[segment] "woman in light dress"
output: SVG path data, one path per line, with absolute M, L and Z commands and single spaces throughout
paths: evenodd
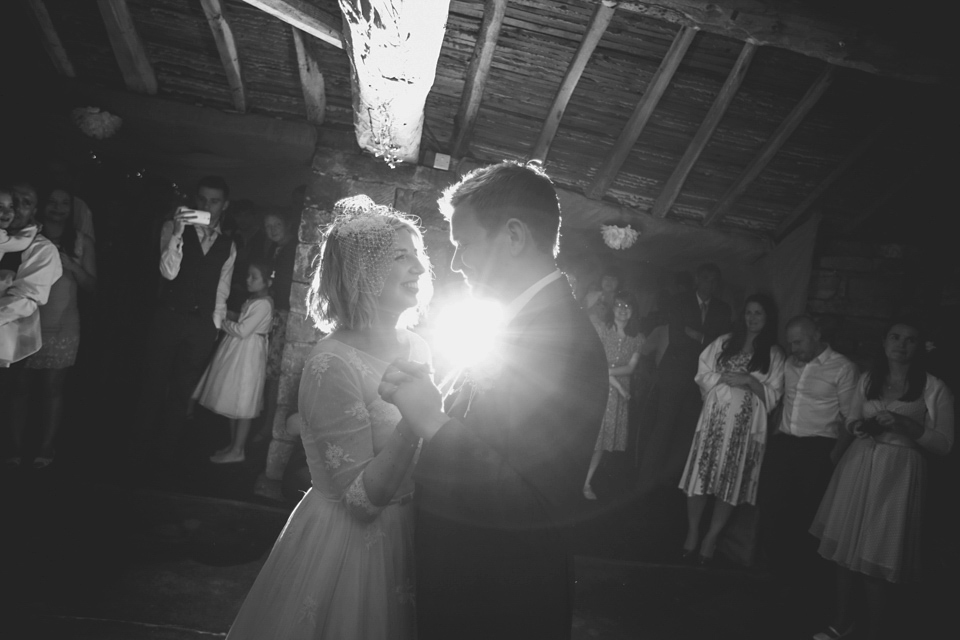
M 621 291 L 614 296 L 613 305 L 604 320 L 594 323 L 603 344 L 609 367 L 609 393 L 605 413 L 583 489 L 584 496 L 589 500 L 598 499 L 591 486 L 592 479 L 601 461 L 604 451 L 623 451 L 627 447 L 631 378 L 640 358 L 640 352 L 644 339 L 640 331 L 636 296 L 628 291 Z
M 704 403 L 680 485 L 687 496 L 688 531 L 683 547 L 683 556 L 704 566 L 712 560 L 718 541 L 736 506 L 743 503 L 755 504 L 759 474 L 765 448 L 767 432 L 767 415 L 782 396 L 785 355 L 777 343 L 777 314 L 773 301 L 763 293 L 747 297 L 744 311 L 733 332 L 719 337 L 701 353 L 696 381 L 704 396 Z M 709 526 L 701 541 L 701 521 L 703 513 L 710 502 L 714 504 Z
M 337 202 L 334 223 L 326 230 L 321 263 L 314 277 L 307 305 L 320 324 L 333 332 L 317 344 L 305 362 L 298 398 L 302 437 L 313 484 L 291 515 L 230 629 L 229 640 L 321 640 L 411 640 L 416 637 L 414 600 L 412 483 L 410 475 L 420 441 L 409 439 L 396 428 L 401 416 L 396 408 L 380 399 L 377 389 L 387 365 L 396 358 L 430 362 L 425 341 L 402 327 L 429 296 L 430 272 L 420 232 L 412 220 L 361 195 Z
M 951 450 L 954 438 L 954 398 L 944 383 L 925 371 L 925 340 L 918 321 L 907 319 L 894 322 L 885 334 L 883 354 L 861 378 L 847 430 L 856 437 L 838 463 L 810 531 L 821 540 L 819 553 L 837 564 L 837 609 L 834 624 L 813 637 L 822 640 L 850 637 L 854 630 L 854 600 L 860 591 L 866 604 L 865 633 L 858 636 L 870 640 L 882 637 L 890 623 L 889 613 L 900 606 L 889 597 L 892 584 L 919 578 L 923 487 L 926 465 L 922 451 L 945 455 Z

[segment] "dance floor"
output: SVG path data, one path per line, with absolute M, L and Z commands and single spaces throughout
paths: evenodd
M 105 640 L 194 640 L 224 636 L 291 508 L 227 497 L 248 489 L 251 469 L 237 465 L 196 467 L 191 474 L 171 476 L 157 484 L 107 482 L 82 472 L 82 460 L 68 461 L 43 473 L 21 472 L 3 477 L 2 497 L 5 505 L 4 589 L 11 614 L 6 621 L 16 632 L 2 635 L 11 639 L 50 638 Z M 613 464 L 596 482 L 600 499 L 596 516 L 580 530 L 573 640 L 717 640 L 753 638 L 791 640 L 810 637 L 777 613 L 768 576 L 761 570 L 728 564 L 706 569 L 682 565 L 675 557 L 677 538 L 682 534 L 682 501 L 628 494 Z M 921 612 L 940 611 L 941 622 L 950 608 L 927 599 Z M 189 485 L 200 487 L 207 496 L 177 490 Z

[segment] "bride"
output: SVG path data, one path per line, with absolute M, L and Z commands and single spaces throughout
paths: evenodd
M 423 340 L 406 329 L 430 294 L 430 271 L 420 231 L 411 219 L 362 195 L 338 201 L 333 222 L 325 232 L 322 256 L 308 296 L 308 308 L 321 329 L 333 331 L 316 345 L 306 361 L 299 390 L 299 413 L 303 419 L 302 436 L 313 484 L 293 512 L 259 574 L 228 634 L 228 640 L 308 639 L 411 639 L 415 637 L 413 554 L 412 466 L 419 442 L 398 431 L 399 410 L 381 400 L 376 390 L 388 363 L 397 358 L 429 363 L 429 352 Z

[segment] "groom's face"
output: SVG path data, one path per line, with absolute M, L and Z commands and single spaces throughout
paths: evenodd
M 451 263 L 451 269 L 462 274 L 473 295 L 484 297 L 496 297 L 502 277 L 505 272 L 509 255 L 504 230 L 490 232 L 478 222 L 476 210 L 468 204 L 461 204 L 455 208 L 450 220 L 450 237 L 455 250 Z

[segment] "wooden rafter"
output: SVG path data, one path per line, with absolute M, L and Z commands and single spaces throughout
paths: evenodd
M 839 24 L 808 3 L 766 0 L 712 0 L 708 3 L 701 0 L 639 0 L 621 2 L 619 6 L 623 10 L 676 24 L 696 26 L 704 31 L 764 46 L 777 47 L 820 59 L 833 65 L 850 68 L 907 81 L 930 83 L 943 81 L 951 73 L 948 61 L 929 58 L 891 46 L 866 27 Z
M 75 71 L 50 17 L 48 10 L 43 0 L 28 0 L 27 4 L 37 21 L 41 30 L 43 38 L 43 45 L 57 72 L 68 77 L 75 77 Z
M 315 53 L 310 46 L 310 42 L 305 38 L 300 30 L 295 27 L 291 27 L 298 61 L 299 74 L 307 115 L 307 120 L 315 125 L 322 125 L 325 117 L 326 103 L 325 81 L 320 69 Z
M 583 38 L 568 68 L 533 149 L 530 155 L 531 159 L 544 160 L 549 150 L 570 99 L 593 52 L 597 46 L 613 17 L 617 4 L 611 0 L 603 0 L 596 8 Z
M 200 0 L 216 44 L 224 69 L 231 92 L 234 107 L 241 113 L 245 112 L 247 107 L 244 83 L 242 78 L 238 52 L 231 27 L 223 12 L 221 0 Z
M 768 164 L 810 111 L 833 81 L 835 67 L 827 65 L 803 97 L 765 143 L 751 162 L 734 183 L 720 199 L 714 208 L 704 217 L 703 226 L 710 226 L 714 224 L 726 214 L 734 203 Z
M 98 0 L 98 4 L 109 38 L 113 50 L 127 88 L 133 91 L 154 95 L 157 91 L 157 80 L 142 41 L 136 29 L 125 0 Z
M 747 42 L 743 47 L 725 82 L 701 125 L 653 206 L 652 215 L 661 218 L 665 217 L 673 205 L 694 165 L 711 137 L 743 81 L 757 48 L 754 44 Z
M 481 103 L 486 81 L 488 76 L 500 31 L 506 11 L 507 0 L 486 0 L 483 18 L 473 54 L 467 70 L 466 77 L 454 129 L 454 141 L 451 152 L 453 158 L 460 158 L 466 153 Z
M 242 0 L 245 2 L 269 14 L 338 48 L 343 48 L 343 41 L 340 26 L 341 21 L 339 16 L 335 17 L 323 11 L 305 0 Z
M 683 26 L 677 33 L 666 55 L 654 75 L 601 170 L 596 175 L 593 182 L 587 191 L 587 195 L 592 198 L 601 198 L 615 178 L 650 118 L 697 32 L 697 28 Z
M 887 120 L 877 128 L 854 148 L 828 176 L 818 184 L 816 188 L 808 194 L 806 198 L 783 220 L 774 233 L 776 239 L 781 239 L 786 233 L 837 180 L 855 163 L 860 159 L 863 155 L 893 124 L 893 120 Z

